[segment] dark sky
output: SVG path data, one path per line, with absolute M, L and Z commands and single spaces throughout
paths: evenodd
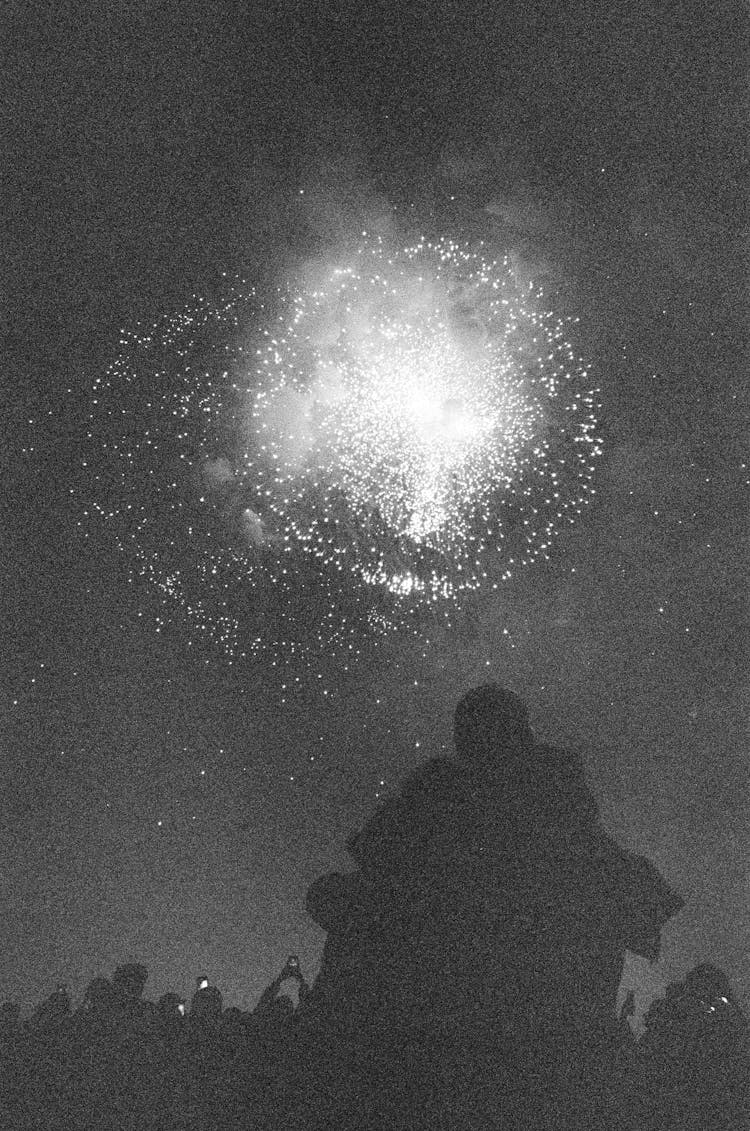
M 702 958 L 726 968 L 746 1002 L 750 996 L 747 542 L 746 162 L 745 23 L 740 3 L 654 5 L 437 3 L 409 4 L 108 4 L 20 5 L 5 13 L 0 330 L 3 336 L 2 669 L 2 996 L 33 1002 L 63 978 L 78 996 L 92 977 L 132 958 L 149 966 L 148 995 L 189 988 L 204 968 L 232 1003 L 251 1004 L 291 951 L 313 975 L 323 937 L 303 912 L 305 887 L 322 872 L 347 863 L 343 838 L 408 769 L 449 745 L 451 710 L 466 687 L 492 677 L 526 696 L 539 737 L 581 750 L 608 829 L 626 846 L 651 856 L 687 904 L 665 933 L 662 962 L 628 965 L 643 1000 Z M 287 674 L 261 665 L 231 666 L 212 650 L 187 649 L 179 618 L 155 632 L 152 595 L 129 581 L 127 563 L 82 515 L 94 467 L 83 467 L 92 383 L 116 354 L 119 328 L 176 308 L 227 269 L 269 286 L 309 256 L 337 259 L 362 226 L 387 215 L 395 226 L 487 240 L 581 319 L 581 342 L 603 392 L 596 500 L 557 544 L 551 562 L 527 571 L 425 647 L 394 637 L 348 674 L 334 661 Z

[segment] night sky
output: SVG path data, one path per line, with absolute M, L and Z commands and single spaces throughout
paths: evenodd
M 747 257 L 745 21 L 739 2 L 628 5 L 458 2 L 287 4 L 98 3 L 19 4 L 4 51 L 1 321 L 3 343 L 2 552 L 2 976 L 0 996 L 32 1004 L 64 979 L 78 998 L 91 978 L 131 959 L 149 967 L 148 995 L 189 991 L 204 970 L 231 1004 L 250 1006 L 292 952 L 314 976 L 324 935 L 304 914 L 305 889 L 321 873 L 347 864 L 344 839 L 414 765 L 450 747 L 452 709 L 467 687 L 493 678 L 525 696 L 538 737 L 580 749 L 607 828 L 624 846 L 649 856 L 687 903 L 664 934 L 661 962 L 632 961 L 625 973 L 644 1004 L 700 959 L 725 968 L 746 1004 L 750 999 L 747 548 Z M 363 638 L 359 663 L 235 661 L 192 636 L 190 625 L 138 577 L 90 508 L 102 448 L 91 420 L 93 386 L 119 352 L 120 330 L 180 308 L 195 294 L 213 293 L 223 270 L 270 289 L 307 262 L 343 263 L 363 227 L 484 241 L 518 273 L 542 285 L 553 310 L 579 316 L 578 341 L 601 393 L 596 493 L 544 562 L 529 566 L 496 592 L 479 593 L 452 625 L 416 639 L 395 630 L 377 645 Z

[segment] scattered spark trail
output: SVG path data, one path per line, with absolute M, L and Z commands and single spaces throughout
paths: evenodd
M 446 240 L 391 251 L 381 239 L 366 238 L 347 266 L 310 269 L 299 286 L 280 291 L 272 313 L 240 279 L 227 284 L 220 302 L 197 299 L 182 311 L 123 336 L 119 357 L 95 385 L 89 437 L 105 451 L 96 461 L 96 498 L 91 509 L 111 525 L 136 577 L 147 579 L 162 597 L 162 624 L 179 607 L 192 627 L 192 637 L 218 642 L 231 657 L 267 655 L 276 663 L 316 652 L 358 654 L 363 638 L 399 629 L 418 633 L 428 613 L 446 620 L 471 590 L 496 588 L 521 567 L 548 556 L 554 536 L 588 502 L 600 443 L 595 433 L 598 390 L 590 386 L 588 369 L 566 338 L 566 322 L 537 308 L 541 294 L 518 288 L 507 263 Z

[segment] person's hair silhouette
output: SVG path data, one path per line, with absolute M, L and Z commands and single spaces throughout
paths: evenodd
M 533 745 L 534 737 L 529 723 L 528 710 L 523 700 L 512 691 L 501 688 L 499 684 L 493 682 L 471 689 L 459 702 L 454 713 L 454 742 L 458 759 L 478 765 L 486 765 L 494 761 L 520 754 Z

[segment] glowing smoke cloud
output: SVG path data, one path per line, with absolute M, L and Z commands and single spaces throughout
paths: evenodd
M 119 358 L 96 385 L 90 435 L 104 434 L 109 461 L 95 509 L 112 524 L 137 576 L 148 578 L 164 599 L 164 615 L 179 605 L 199 636 L 221 643 L 232 656 L 270 654 L 277 663 L 293 654 L 340 650 L 356 655 L 364 635 L 400 627 L 417 631 L 427 609 L 444 619 L 467 592 L 507 582 L 516 568 L 548 556 L 554 535 L 587 502 L 600 445 L 595 433 L 597 401 L 584 364 L 567 340 L 565 322 L 537 308 L 541 295 L 519 291 L 508 265 L 446 240 L 392 251 L 379 239 L 365 240 L 350 264 L 323 272 L 296 291 L 280 292 L 284 311 L 271 320 L 250 289 L 236 281 L 217 305 L 201 301 L 123 339 Z

